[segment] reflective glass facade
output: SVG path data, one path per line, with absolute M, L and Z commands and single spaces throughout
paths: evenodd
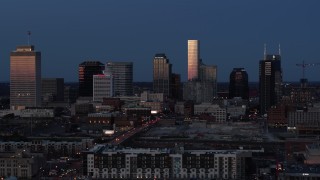
M 153 91 L 156 93 L 163 93 L 166 97 L 171 96 L 170 87 L 171 72 L 172 66 L 169 62 L 169 58 L 168 60 L 165 54 L 156 54 L 153 61 Z
M 18 46 L 16 51 L 11 52 L 10 57 L 10 105 L 12 109 L 18 109 L 26 107 L 41 107 L 41 52 L 34 52 L 34 46 Z
M 199 77 L 199 66 L 200 52 L 199 41 L 197 40 L 188 40 L 188 80 L 197 80 Z
M 107 62 L 106 64 L 106 68 L 105 73 L 111 74 L 113 76 L 114 86 L 114 92 L 115 96 L 129 96 L 133 95 L 133 63 L 131 62 Z

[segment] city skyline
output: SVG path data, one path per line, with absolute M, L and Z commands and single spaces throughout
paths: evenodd
M 187 81 L 187 40 L 194 39 L 201 41 L 201 59 L 209 64 L 217 65 L 218 71 L 218 82 L 228 82 L 229 73 L 233 68 L 242 67 L 247 70 L 250 82 L 257 82 L 259 78 L 259 61 L 263 56 L 263 45 L 267 43 L 267 54 L 273 54 L 278 51 L 278 44 L 281 43 L 282 51 L 283 81 L 299 81 L 302 75 L 302 68 L 295 65 L 304 61 L 308 63 L 316 63 L 320 62 L 318 54 L 319 31 L 320 27 L 316 22 L 320 14 L 317 10 L 320 2 L 313 0 L 306 2 L 294 1 L 278 1 L 274 0 L 263 2 L 250 1 L 242 2 L 219 2 L 205 1 L 201 2 L 183 1 L 164 1 L 154 2 L 142 1 L 136 2 L 122 1 L 126 3 L 97 1 L 88 3 L 84 1 L 78 1 L 75 7 L 72 3 L 60 1 L 50 2 L 44 2 L 38 1 L 29 2 L 17 1 L 1 2 L 0 11 L 2 22 L 0 48 L 0 81 L 9 81 L 9 54 L 18 45 L 23 45 L 28 43 L 27 31 L 31 31 L 30 41 L 42 54 L 42 77 L 49 78 L 65 78 L 66 82 L 77 82 L 77 65 L 83 61 L 94 60 L 104 63 L 117 59 L 121 61 L 133 62 L 134 81 L 145 81 L 152 82 L 152 66 L 154 53 L 164 53 L 168 56 L 173 67 L 172 71 L 181 75 L 181 82 Z M 306 72 L 306 77 L 311 81 L 318 81 L 318 67 L 309 67 Z M 157 14 L 153 13 L 162 9 L 165 13 Z M 21 3 L 19 7 L 15 6 L 17 2 Z M 160 24 L 167 28 L 158 28 Z M 65 64 L 61 68 L 59 64 Z M 73 9 L 71 14 L 69 9 Z

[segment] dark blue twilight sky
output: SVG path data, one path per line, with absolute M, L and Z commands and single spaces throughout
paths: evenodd
M 301 69 L 294 64 L 304 61 L 311 63 L 320 62 L 320 0 L 314 0 L 208 0 L 98 0 L 91 1 L 86 0 L 1 0 L 0 5 L 0 81 L 9 81 L 9 53 L 18 45 L 27 44 L 27 30 L 32 31 L 31 41 L 42 54 L 42 77 L 63 77 L 67 81 L 77 81 L 78 75 L 77 68 L 79 63 L 85 60 L 98 60 L 104 63 L 109 60 L 134 62 L 134 81 L 152 81 L 152 61 L 155 53 L 166 53 L 172 64 L 174 72 L 181 74 L 183 82 L 187 76 L 187 39 L 197 39 L 201 41 L 201 56 L 205 64 L 214 64 L 218 66 L 218 82 L 227 81 L 233 67 L 245 67 L 249 75 L 249 81 L 258 81 L 258 64 L 263 55 L 263 44 L 267 43 L 269 53 L 278 53 L 278 43 L 281 43 L 283 75 L 285 81 L 298 81 L 302 73 Z M 307 77 L 312 81 L 319 81 L 320 66 L 308 68 Z

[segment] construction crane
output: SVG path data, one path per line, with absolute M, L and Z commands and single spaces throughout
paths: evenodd
M 316 66 L 320 65 L 320 63 L 305 63 L 304 59 L 302 62 L 302 64 L 296 64 L 296 66 L 302 67 L 302 78 L 305 79 L 305 71 L 306 67 L 312 66 Z

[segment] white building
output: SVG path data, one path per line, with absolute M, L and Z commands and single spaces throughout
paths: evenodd
M 98 75 L 93 75 L 93 101 L 96 102 L 102 102 L 103 100 L 103 98 L 109 97 L 113 97 L 114 95 L 114 93 L 113 76 L 109 74 L 100 74 Z

